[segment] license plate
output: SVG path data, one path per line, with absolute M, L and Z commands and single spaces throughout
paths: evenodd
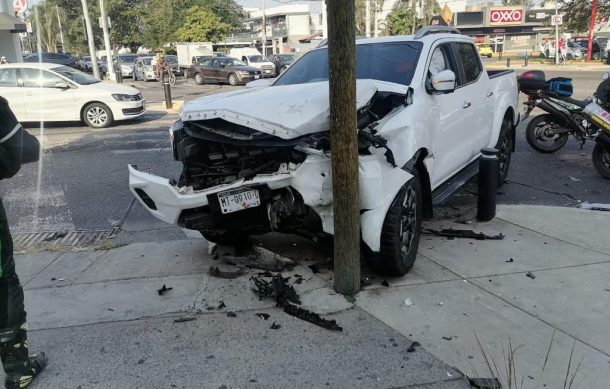
M 271 72 L 271 70 L 265 70 L 265 73 L 270 74 Z
M 255 207 L 260 206 L 260 198 L 258 190 L 246 190 L 241 189 L 237 190 L 218 193 L 218 198 L 222 214 L 226 214 L 236 212 Z
M 255 79 L 259 79 L 260 77 L 260 75 L 255 75 L 254 77 Z

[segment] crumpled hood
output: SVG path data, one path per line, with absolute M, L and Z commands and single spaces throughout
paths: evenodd
M 273 86 L 261 88 L 249 88 L 208 96 L 193 100 L 184 104 L 180 113 L 182 121 L 194 121 L 215 119 L 219 118 L 240 125 L 285 139 L 290 139 L 309 134 L 329 130 L 329 81 L 293 85 Z M 365 106 L 378 91 L 406 94 L 409 87 L 398 84 L 368 79 L 357 81 L 357 109 Z

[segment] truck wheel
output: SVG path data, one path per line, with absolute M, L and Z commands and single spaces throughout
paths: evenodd
M 207 241 L 219 244 L 226 245 L 236 245 L 238 246 L 246 244 L 249 240 L 249 236 L 241 231 L 227 231 L 205 230 L 201 230 L 199 231 L 202 235 Z
M 233 73 L 231 73 L 228 77 L 228 82 L 231 86 L 235 86 L 238 85 L 238 81 L 237 76 Z
M 499 166 L 498 187 L 500 187 L 506 180 L 508 176 L 513 148 L 512 123 L 509 119 L 504 119 L 501 128 L 496 148 L 499 152 L 498 154 Z
M 610 179 L 610 151 L 598 143 L 596 143 L 592 154 L 592 158 L 595 169 L 601 176 L 607 179 Z
M 95 128 L 104 128 L 108 127 L 112 124 L 113 120 L 113 116 L 112 112 L 109 107 L 104 104 L 100 103 L 92 103 L 87 105 L 83 111 L 83 119 L 85 123 L 90 127 Z
M 558 135 L 548 132 L 552 132 L 554 128 L 559 128 L 560 126 L 552 121 L 552 116 L 548 114 L 544 114 L 535 117 L 530 120 L 526 129 L 526 139 L 528 143 L 533 149 L 542 153 L 552 153 L 557 151 L 563 147 L 566 143 L 569 135 L 568 133 L 563 133 Z
M 196 73 L 194 77 L 195 83 L 198 85 L 203 85 L 205 82 L 205 80 L 202 74 L 200 73 Z
M 423 213 L 422 196 L 419 176 L 416 172 L 414 177 L 405 184 L 394 200 L 389 209 L 382 227 L 380 253 L 375 255 L 372 259 L 372 267 L 382 273 L 393 276 L 401 276 L 407 273 L 412 267 L 416 258 L 420 238 Z

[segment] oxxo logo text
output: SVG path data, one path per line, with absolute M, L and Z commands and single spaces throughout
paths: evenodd
M 490 12 L 490 24 L 507 24 L 522 23 L 524 16 L 524 12 L 522 8 L 510 8 L 508 9 L 504 8 L 502 9 L 492 9 Z

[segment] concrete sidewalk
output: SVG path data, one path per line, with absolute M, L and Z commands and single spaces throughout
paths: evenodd
M 229 281 L 210 277 L 206 270 L 217 263 L 207 253 L 207 243 L 201 239 L 131 244 L 104 251 L 22 253 L 15 258 L 25 290 L 33 348 L 47 350 L 52 364 L 33 388 L 249 388 L 328 388 L 469 388 L 461 373 L 481 377 L 491 377 L 475 337 L 475 333 L 488 357 L 494 361 L 504 382 L 509 338 L 512 345 L 518 382 L 523 378 L 523 388 L 562 388 L 573 346 L 570 376 L 579 365 L 573 387 L 605 389 L 610 381 L 610 245 L 606 236 L 610 228 L 610 213 L 557 207 L 501 206 L 497 218 L 490 223 L 456 224 L 449 220 L 426 223 L 426 229 L 457 228 L 506 236 L 503 240 L 452 239 L 425 234 L 420 244 L 420 255 L 408 276 L 388 280 L 390 287 L 382 286 L 383 277 L 372 275 L 354 305 L 332 291 L 332 272 L 326 269 L 315 275 L 307 265 L 325 261 L 328 253 L 309 242 L 293 237 L 262 237 L 259 242 L 300 263 L 286 275 L 301 274 L 305 281 L 295 285 L 305 307 L 338 321 L 344 332 L 329 331 L 286 315 L 270 301 L 260 301 L 252 294 L 248 275 Z M 175 289 L 162 296 L 155 291 L 164 284 Z M 197 320 L 179 323 L 173 321 L 186 315 Z M 266 322 L 255 315 L 261 312 L 272 316 Z M 423 345 L 407 353 L 414 340 Z M 269 329 L 273 322 L 282 325 L 278 330 Z M 227 311 L 236 312 L 237 317 L 227 317 Z M 217 309 L 222 300 L 227 308 Z

